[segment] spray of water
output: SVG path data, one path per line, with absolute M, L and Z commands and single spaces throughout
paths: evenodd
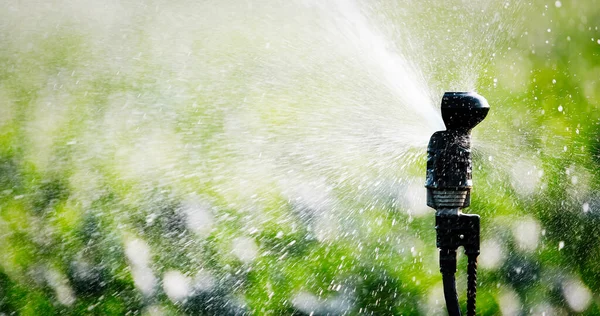
M 157 283 L 146 242 L 137 237 L 135 220 L 140 219 L 149 227 L 165 218 L 165 201 L 177 201 L 176 213 L 195 236 L 182 248 L 193 256 L 192 242 L 214 236 L 223 252 L 247 264 L 272 249 L 260 248 L 251 237 L 277 226 L 277 237 L 299 230 L 298 221 L 320 242 L 346 237 L 362 248 L 361 241 L 382 219 L 374 209 L 379 206 L 409 211 L 408 221 L 426 210 L 422 182 L 424 147 L 431 134 L 444 128 L 437 107 L 444 89 L 474 90 L 479 76 L 508 27 L 501 24 L 502 8 L 495 2 L 450 1 L 440 5 L 428 0 L 425 4 L 337 1 L 246 2 L 222 1 L 140 2 L 81 2 L 55 1 L 47 6 L 35 1 L 8 2 L 1 14 L 2 57 L 8 60 L 3 76 L 8 78 L 0 88 L 5 107 L 1 127 L 15 135 L 11 145 L 19 148 L 23 160 L 42 175 L 68 175 L 67 184 L 71 192 L 70 207 L 81 211 L 73 218 L 102 218 L 123 247 L 137 287 L 145 295 L 152 295 Z M 193 262 L 184 269 L 196 270 L 196 279 L 169 269 L 163 289 L 175 301 L 184 300 L 190 282 L 199 284 L 214 277 L 203 271 L 204 263 Z M 408 232 L 397 232 L 396 246 L 419 257 L 423 242 Z M 300 292 L 291 302 L 308 310 L 321 303 Z M 445 10 L 454 23 L 426 19 L 437 10 Z M 96 202 L 118 194 L 120 202 L 98 207 Z

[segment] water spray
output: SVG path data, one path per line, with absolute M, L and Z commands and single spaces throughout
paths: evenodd
M 458 247 L 463 247 L 468 258 L 467 279 L 467 315 L 475 315 L 476 305 L 476 276 L 477 260 L 480 250 L 480 216 L 475 214 L 465 214 L 460 211 L 470 205 L 470 194 L 472 183 L 471 130 L 486 117 L 489 110 L 489 104 L 485 98 L 473 92 L 446 92 L 443 97 L 441 107 L 442 118 L 447 129 L 443 131 L 437 131 L 431 137 L 427 151 L 427 173 L 426 177 L 427 199 L 427 205 L 436 209 L 436 240 L 440 258 L 440 272 L 442 273 L 445 301 L 450 316 L 461 315 L 455 283 L 456 264 L 456 251 Z

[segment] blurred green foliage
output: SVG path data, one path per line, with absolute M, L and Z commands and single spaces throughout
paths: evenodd
M 206 50 L 212 43 L 196 42 L 192 48 L 205 55 L 195 73 L 209 66 L 224 68 L 212 80 L 226 83 L 227 91 L 217 91 L 210 78 L 201 76 L 194 87 L 173 68 L 152 62 L 163 54 L 152 50 L 152 38 L 127 26 L 115 31 L 140 54 L 124 62 L 110 52 L 112 43 L 90 44 L 85 31 L 68 24 L 29 31 L 7 21 L 0 29 L 0 170 L 0 313 L 25 315 L 80 314 L 117 315 L 125 314 L 278 315 L 304 315 L 298 293 L 315 308 L 315 314 L 386 315 L 434 314 L 443 312 L 437 263 L 432 214 L 414 217 L 390 195 L 375 196 L 356 184 L 340 181 L 334 189 L 342 208 L 354 209 L 352 217 L 333 217 L 330 224 L 278 191 L 276 184 L 256 171 L 235 180 L 222 173 L 253 170 L 254 164 L 237 164 L 245 154 L 231 149 L 226 130 L 233 128 L 227 118 L 247 96 L 261 120 L 272 123 L 266 128 L 282 128 L 295 117 L 272 103 L 261 103 L 265 91 L 274 88 L 263 81 L 279 79 L 261 77 L 252 50 L 247 59 L 229 64 L 216 56 L 230 46 L 251 47 L 254 39 L 234 34 L 215 44 L 218 49 Z M 512 314 L 505 306 L 516 306 L 514 313 L 600 314 L 600 113 L 600 2 L 590 1 L 534 1 L 515 11 L 507 22 L 520 25 L 507 42 L 496 43 L 497 53 L 479 69 L 478 91 L 489 99 L 493 109 L 476 134 L 482 148 L 476 155 L 475 186 L 471 209 L 482 215 L 484 241 L 499 242 L 503 256 L 498 265 L 480 270 L 477 312 L 482 315 Z M 132 275 L 133 263 L 127 252 L 127 242 L 137 238 L 145 241 L 151 250 L 150 268 L 159 279 L 150 293 L 141 292 Z M 206 289 L 196 289 L 185 301 L 172 300 L 161 285 L 162 275 L 176 269 L 192 280 L 203 270 L 217 283 Z M 185 203 L 190 191 L 209 203 L 214 228 L 201 238 L 186 226 Z M 146 145 L 158 147 L 162 157 L 137 171 L 122 162 Z M 253 240 L 260 254 L 249 264 L 232 254 L 232 242 L 243 235 Z M 540 240 L 529 250 L 515 233 L 523 221 Z M 286 86 L 282 94 L 288 102 L 299 105 L 304 97 L 309 109 L 316 101 Z M 409 152 L 419 160 L 411 161 L 408 173 L 418 175 L 424 170 L 424 152 Z M 313 227 L 323 224 L 342 227 L 323 240 Z M 337 89 L 336 85 L 307 75 L 299 83 Z M 261 208 L 255 212 L 241 206 L 251 196 Z M 569 290 L 584 296 L 584 302 L 569 302 Z M 151 134 L 163 126 L 176 126 L 171 133 Z M 359 173 L 370 168 L 361 164 L 344 166 Z M 138 143 L 149 135 L 158 142 Z M 176 152 L 159 149 L 167 142 Z M 522 169 L 519 161 L 534 162 Z M 290 155 L 290 162 L 303 161 Z M 142 15 L 136 23 L 146 23 Z M 191 170 L 191 177 L 180 171 Z

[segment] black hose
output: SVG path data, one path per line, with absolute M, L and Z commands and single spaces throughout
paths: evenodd
M 440 249 L 440 271 L 442 275 L 444 294 L 447 309 L 449 316 L 460 316 L 461 314 L 456 287 L 455 275 L 456 271 L 456 249 Z
M 460 316 L 461 314 L 456 288 L 455 275 L 453 274 L 442 274 L 444 293 L 446 304 L 447 309 L 449 316 Z
M 477 276 L 477 254 L 468 254 L 467 281 L 467 316 L 476 316 L 476 298 Z

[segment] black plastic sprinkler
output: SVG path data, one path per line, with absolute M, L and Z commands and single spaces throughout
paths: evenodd
M 471 130 L 486 117 L 489 110 L 489 104 L 485 98 L 473 92 L 446 92 L 443 97 L 441 108 L 442 117 L 446 126 L 447 130 L 434 132 L 430 140 L 427 151 L 427 173 L 426 177 L 427 199 L 427 204 L 436 210 L 436 221 L 437 245 L 440 256 L 440 270 L 442 274 L 445 300 L 449 315 L 461 315 L 455 283 L 456 264 L 456 249 L 462 245 L 468 258 L 467 315 L 475 315 L 476 305 L 476 278 L 477 260 L 480 250 L 480 216 L 475 214 L 463 214 L 460 210 L 470 205 L 470 193 L 472 186 Z

